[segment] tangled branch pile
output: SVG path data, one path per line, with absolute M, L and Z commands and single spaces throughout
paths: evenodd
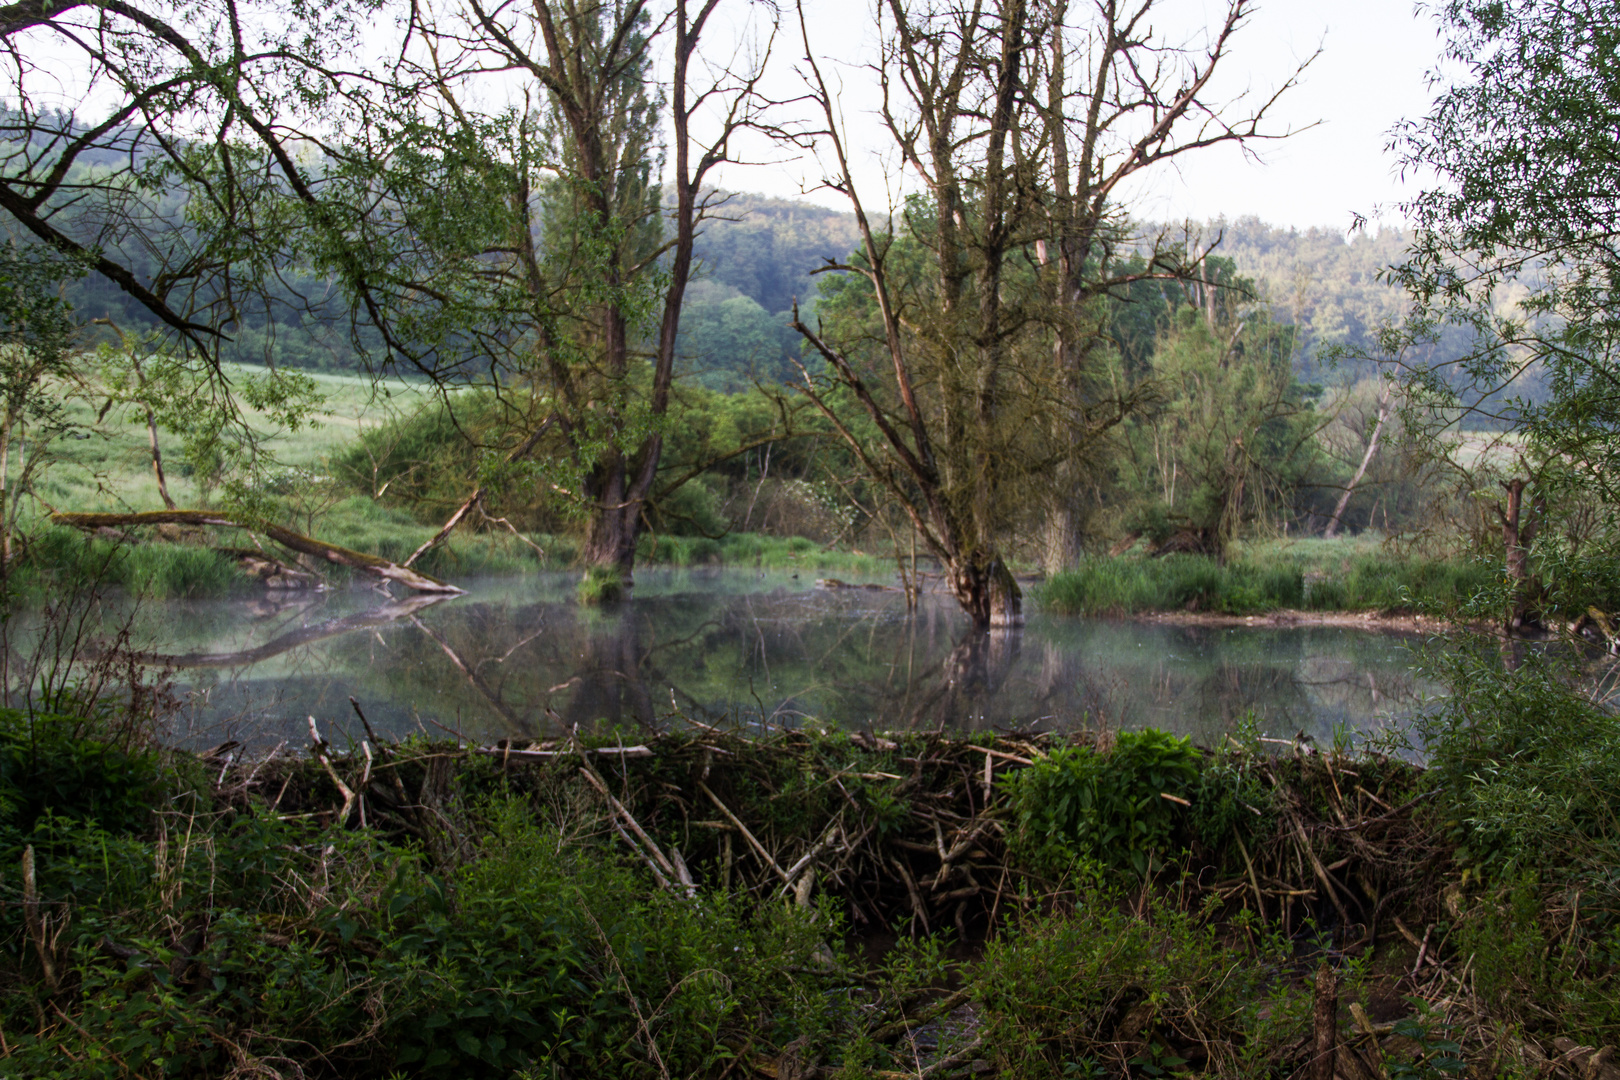
M 1452 1060 L 1529 1060 L 1539 1044 L 1484 1028 L 1474 966 L 1448 936 L 1448 844 L 1425 809 L 1436 801 L 1422 769 L 1388 758 L 1233 748 L 1208 753 L 1156 731 L 1076 738 L 784 732 L 760 739 L 692 724 L 633 745 L 378 743 L 337 753 L 312 727 L 310 752 L 253 757 L 234 745 L 186 756 L 76 750 L 76 768 L 108 790 L 106 763 L 125 786 L 85 811 L 62 782 L 42 805 L 9 809 L 4 904 L 5 959 L 0 1061 L 37 1076 L 550 1076 L 749 1077 L 1151 1076 L 1174 1072 L 1237 1077 L 1429 1075 Z M 1472 1021 L 1468 1054 L 1450 1049 L 1461 1019 Z M 1401 994 L 1420 991 L 1438 1012 L 1416 1012 Z

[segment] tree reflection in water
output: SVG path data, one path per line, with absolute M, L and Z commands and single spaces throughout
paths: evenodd
M 809 723 L 876 729 L 1152 725 L 1213 741 L 1252 710 L 1274 735 L 1329 737 L 1337 724 L 1360 728 L 1411 708 L 1418 689 L 1402 638 L 1341 627 L 1202 628 L 1150 622 L 1032 615 L 1022 631 L 974 632 L 947 598 L 927 597 L 912 615 L 896 593 L 809 589 L 788 577 L 752 571 L 658 574 L 638 575 L 637 598 L 613 610 L 581 609 L 571 601 L 571 579 L 560 576 L 486 583 L 468 596 L 426 606 L 394 601 L 363 607 L 367 594 L 333 594 L 293 617 L 298 625 L 254 628 L 237 602 L 154 605 L 144 614 L 171 642 L 162 657 L 220 713 L 246 709 L 254 694 L 275 704 L 251 709 L 261 722 L 293 731 L 308 712 L 341 726 L 349 694 L 360 698 L 375 725 L 400 735 L 433 720 L 480 739 L 542 736 L 566 730 L 631 732 L 688 718 L 771 728 Z

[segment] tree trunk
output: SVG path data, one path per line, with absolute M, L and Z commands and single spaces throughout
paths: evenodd
M 166 508 L 171 511 L 178 508 L 168 492 L 162 461 L 158 432 L 154 413 L 151 408 L 146 408 L 145 415 L 148 429 L 153 469 L 159 495 Z
M 1076 564 L 1081 552 L 1081 528 L 1085 513 L 1080 504 L 1082 496 L 1078 488 L 1080 479 L 1076 461 L 1072 459 L 1059 464 L 1055 471 L 1055 481 L 1047 498 L 1045 520 L 1043 524 L 1042 567 L 1048 576 L 1065 570 Z
M 419 592 L 459 594 L 465 591 L 441 580 L 379 557 L 358 552 L 296 533 L 279 526 L 246 521 L 224 511 L 171 510 L 136 513 L 57 513 L 50 516 L 53 522 L 91 531 L 106 528 L 116 529 L 147 525 L 181 525 L 238 528 L 262 532 L 271 539 L 292 551 L 370 574 L 386 581 L 393 581 Z
M 1530 608 L 1535 582 L 1529 566 L 1529 552 L 1539 525 L 1539 514 L 1533 512 L 1526 521 L 1523 512 L 1523 494 L 1530 481 L 1524 478 L 1501 482 L 1507 493 L 1506 507 L 1497 506 L 1505 552 L 1505 570 L 1511 589 L 1504 625 L 1507 632 L 1517 631 L 1533 619 Z
M 9 455 L 12 427 L 12 414 L 8 411 L 0 422 L 0 583 L 6 579 L 11 558 L 12 542 L 7 513 Z
M 947 560 L 947 571 L 952 593 L 977 628 L 1015 628 L 1023 625 L 1022 598 L 1020 587 L 1000 556 L 993 556 L 986 561 L 964 558 Z
M 1324 539 L 1333 539 L 1352 494 L 1361 481 L 1377 451 L 1382 429 L 1389 413 L 1392 384 L 1386 383 L 1379 405 L 1379 412 L 1365 453 L 1355 473 L 1343 492 L 1323 533 Z
M 609 460 L 594 473 L 587 490 L 598 508 L 593 515 L 582 557 L 588 575 L 605 573 L 617 576 L 618 591 L 626 593 L 633 588 L 633 575 L 642 501 L 627 499 L 625 478 L 626 464 L 621 452 L 613 451 Z M 652 458 L 652 468 L 656 468 L 657 456 Z M 601 599 L 614 599 L 615 594 Z

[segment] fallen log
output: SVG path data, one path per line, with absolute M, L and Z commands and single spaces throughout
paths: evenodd
M 339 565 L 347 566 L 420 592 L 461 594 L 464 590 L 428 575 L 374 555 L 369 555 L 302 535 L 280 526 L 244 520 L 228 511 L 167 510 L 133 513 L 54 513 L 51 521 L 90 531 L 127 528 L 146 525 L 172 525 L 211 526 L 259 531 L 289 550 Z

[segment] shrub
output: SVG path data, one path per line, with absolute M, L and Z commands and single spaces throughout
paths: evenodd
M 1478 875 L 1512 880 L 1527 871 L 1543 874 L 1550 882 L 1589 878 L 1608 883 L 1620 858 L 1620 726 L 1613 715 L 1576 691 L 1553 660 L 1532 654 L 1514 670 L 1505 669 L 1494 650 L 1485 645 L 1437 653 L 1438 674 L 1450 690 L 1435 712 L 1418 723 L 1418 738 L 1429 756 L 1433 781 L 1443 790 L 1443 817 L 1458 845 L 1456 859 Z
M 1084 745 L 1057 749 L 1009 780 L 1008 788 L 1016 813 L 1017 833 L 1013 842 L 1021 857 L 1044 871 L 1057 872 L 1080 858 L 1146 876 L 1172 844 L 1185 794 L 1198 777 L 1199 751 L 1186 739 L 1154 729 L 1119 733 L 1112 751 L 1106 755 Z
M 98 822 L 107 833 L 122 835 L 145 831 L 160 793 L 163 770 L 156 752 L 133 752 L 92 736 L 83 719 L 51 714 L 30 714 L 14 709 L 0 709 L 0 853 L 13 853 L 32 837 L 40 820 L 48 814 L 67 822 Z
M 989 943 L 970 980 L 982 1024 L 979 1035 L 997 1076 L 1034 1080 L 1066 1080 L 1078 1076 L 1160 1076 L 1193 1066 L 1199 1075 L 1249 1078 L 1290 1075 L 1292 1070 L 1268 1059 L 1305 1031 L 1311 1002 L 1298 988 L 1273 974 L 1290 957 L 1289 943 L 1279 935 L 1256 934 L 1256 950 L 1234 950 L 1200 914 L 1174 911 L 1156 901 L 1143 919 L 1131 913 L 1119 897 L 1096 891 L 1082 893 L 1073 913 L 1043 914 Z M 1245 914 L 1238 922 L 1252 930 Z
M 8 1038 L 7 1075 L 47 1078 L 124 1077 L 138 1061 L 143 1076 L 301 1075 L 331 1077 L 509 1078 L 524 1068 L 539 1076 L 629 1077 L 716 1075 L 744 1044 L 826 1046 L 832 1031 L 852 1021 L 852 1007 L 834 990 L 837 965 L 823 941 L 838 930 L 829 913 L 708 892 L 696 901 L 662 892 L 610 850 L 536 822 L 523 802 L 505 798 L 459 810 L 472 838 L 467 861 L 431 874 L 420 856 L 365 831 L 321 830 L 266 814 L 242 814 L 227 822 L 181 819 L 154 843 L 52 818 L 53 853 L 38 860 L 41 905 L 63 931 L 58 969 L 73 975 L 52 995 L 35 976 L 37 951 L 23 926 L 13 882 L 0 909 L 0 959 L 12 991 L 0 998 L 0 1019 Z M 36 1024 L 39 1008 L 73 1018 L 71 1024 Z
M 577 596 L 580 603 L 586 605 L 607 605 L 616 603 L 622 600 L 625 594 L 624 579 L 616 566 L 589 566 L 578 587 Z

